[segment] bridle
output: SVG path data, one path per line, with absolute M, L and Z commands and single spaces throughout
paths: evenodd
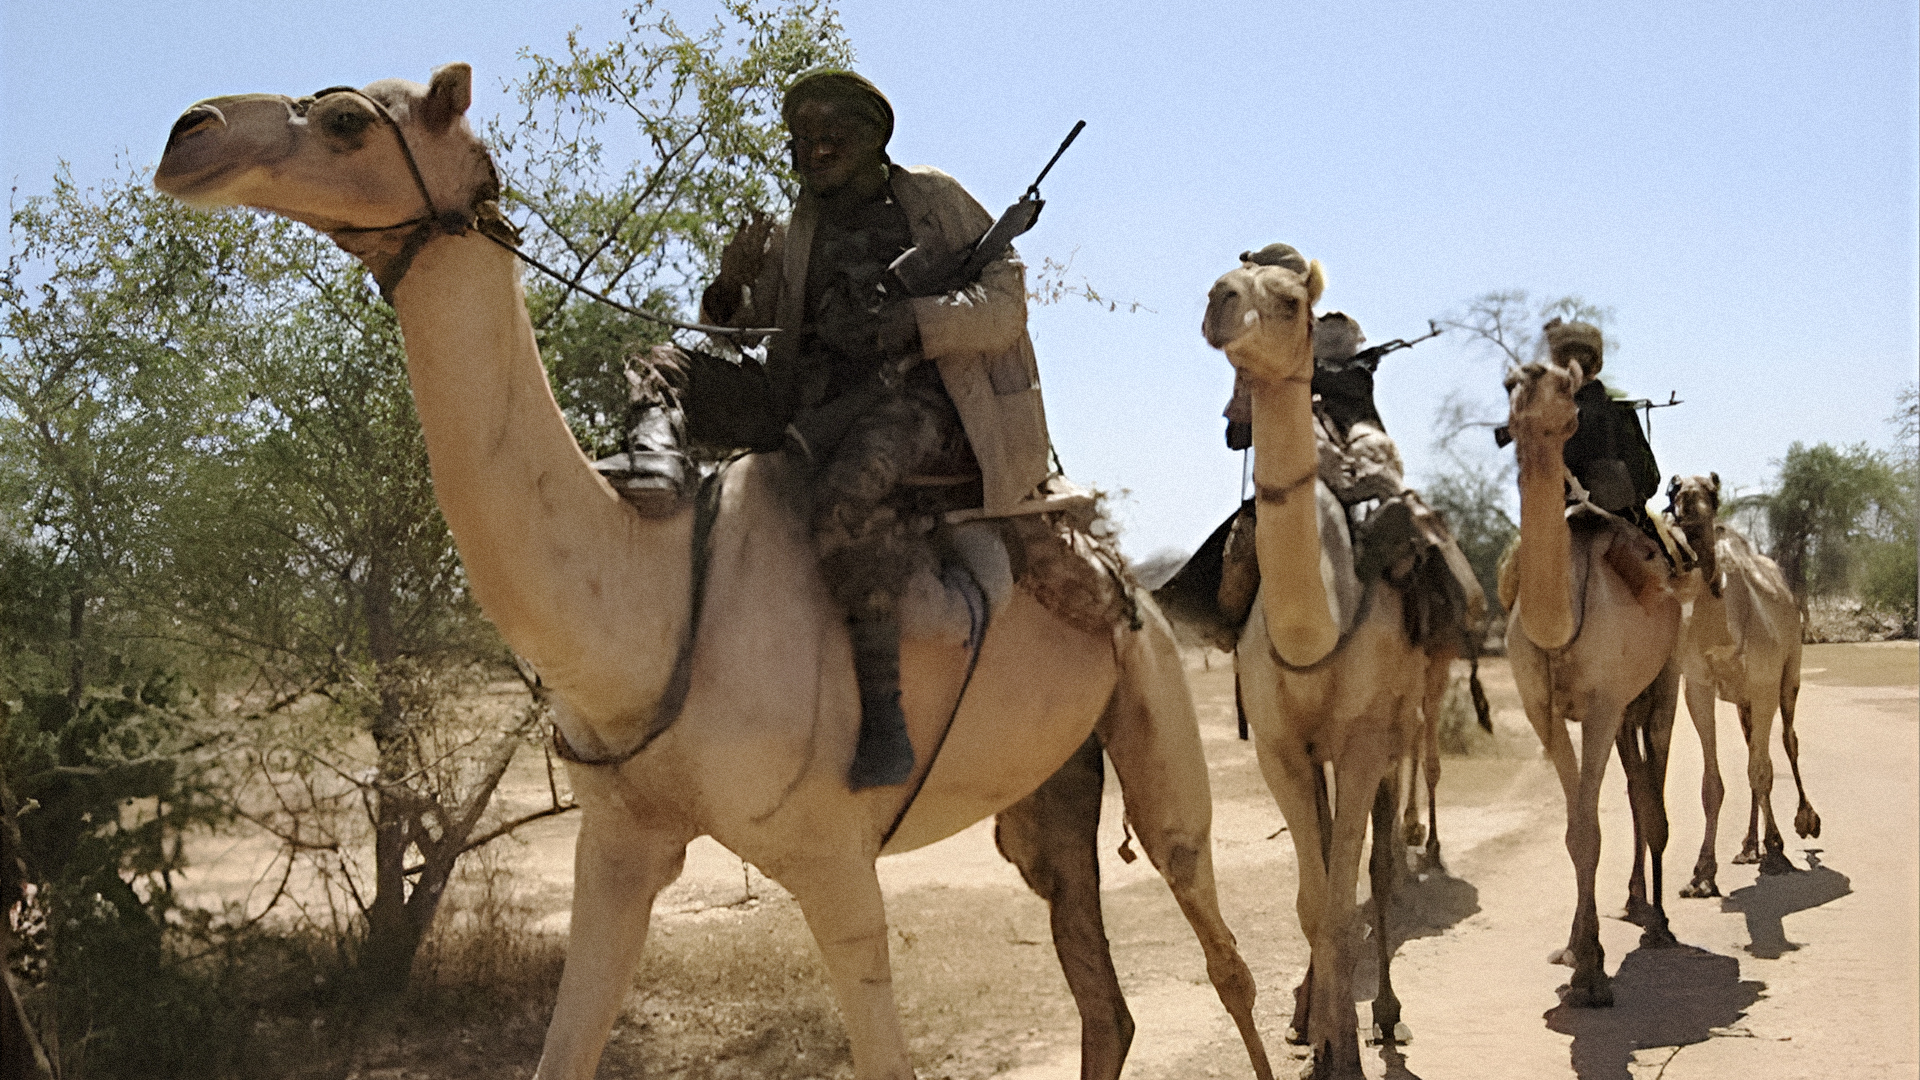
M 409 144 L 397 120 L 383 104 L 355 87 L 334 85 L 292 102 L 293 114 L 302 118 L 323 98 L 350 93 L 370 106 L 378 120 L 393 132 L 425 208 L 420 215 L 385 226 L 342 226 L 321 231 L 351 251 L 339 238 L 407 231 L 395 258 L 373 271 L 382 296 L 389 301 L 420 249 L 437 236 L 461 236 L 473 230 L 566 287 L 623 312 L 667 327 L 720 336 L 765 338 L 778 332 L 777 328 L 729 327 L 679 321 L 622 303 L 565 276 L 526 253 L 520 246 L 520 230 L 505 217 L 498 204 L 499 186 L 490 157 L 487 165 L 493 181 L 479 190 L 471 207 L 441 211 L 436 205 Z

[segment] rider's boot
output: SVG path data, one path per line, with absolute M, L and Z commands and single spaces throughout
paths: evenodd
M 666 404 L 651 403 L 635 407 L 634 420 L 628 431 L 626 451 L 595 461 L 594 466 L 625 499 L 644 515 L 651 517 L 667 517 L 679 509 L 688 490 L 693 470 L 681 448 L 681 418 L 678 409 Z
M 915 758 L 900 703 L 900 675 L 899 664 L 900 628 L 896 617 L 863 617 L 848 620 L 861 704 L 861 722 L 858 743 L 848 777 L 850 789 L 856 790 L 905 783 L 913 772 Z

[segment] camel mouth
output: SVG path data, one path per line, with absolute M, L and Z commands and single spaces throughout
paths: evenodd
M 240 175 L 284 157 L 292 145 L 292 100 L 282 96 L 259 94 L 210 99 L 194 104 L 177 119 L 171 129 L 153 180 L 155 188 L 190 205 L 206 207 L 226 205 L 233 201 L 222 196 Z

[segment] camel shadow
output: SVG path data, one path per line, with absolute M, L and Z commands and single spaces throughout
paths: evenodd
M 1577 1008 L 1561 1004 L 1543 1015 L 1550 1030 L 1572 1036 L 1571 1061 L 1578 1080 L 1630 1080 L 1629 1065 L 1636 1049 L 1683 1046 L 1706 1041 L 1715 1029 L 1732 1025 L 1757 1001 L 1766 985 L 1759 981 L 1741 981 L 1738 959 L 1685 945 L 1674 947 L 1637 949 L 1625 957 L 1612 983 L 1615 1005 L 1610 1008 Z
M 1479 911 L 1477 888 L 1465 880 L 1451 876 L 1444 868 L 1436 867 L 1415 873 L 1410 872 L 1395 885 L 1388 914 L 1387 929 L 1391 951 L 1395 953 L 1408 941 L 1439 935 Z M 1378 960 L 1372 942 L 1373 902 L 1370 898 L 1358 911 L 1362 940 L 1357 950 L 1353 984 L 1355 1001 L 1369 1001 L 1378 994 Z
M 1823 905 L 1851 893 L 1850 882 L 1846 876 L 1820 864 L 1815 853 L 1808 852 L 1809 870 L 1759 877 L 1753 885 L 1737 889 L 1722 900 L 1721 911 L 1744 914 L 1750 941 L 1745 951 L 1758 958 L 1775 959 L 1802 946 L 1787 940 L 1782 919 L 1787 915 Z

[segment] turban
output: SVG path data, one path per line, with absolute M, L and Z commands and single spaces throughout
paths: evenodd
M 1243 252 L 1240 257 L 1242 262 L 1270 266 L 1280 266 L 1304 275 L 1308 272 L 1308 261 L 1292 246 L 1282 243 L 1274 243 L 1256 251 Z
M 799 76 L 789 87 L 782 102 L 781 119 L 791 127 L 792 116 L 798 105 L 808 101 L 822 101 L 840 107 L 871 124 L 879 131 L 883 148 L 890 139 L 894 126 L 894 114 L 889 101 L 869 80 L 853 72 L 830 69 L 817 69 Z

